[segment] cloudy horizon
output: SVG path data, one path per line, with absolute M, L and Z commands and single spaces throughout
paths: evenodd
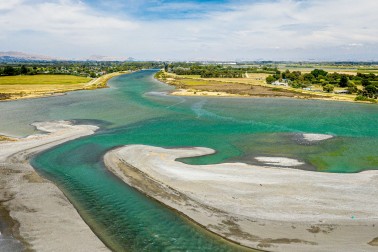
M 349 0 L 336 0 L 332 1 L 318 0 L 236 0 L 232 1 L 196 0 L 179 1 L 175 0 L 81 0 L 10 0 L 0 2 L 0 51 L 19 51 L 53 56 L 70 59 L 86 58 L 92 55 L 99 55 L 119 57 L 131 57 L 143 60 L 289 60 L 346 61 L 378 61 L 378 16 L 375 12 L 378 8 L 378 1 L 372 0 L 353 1 Z

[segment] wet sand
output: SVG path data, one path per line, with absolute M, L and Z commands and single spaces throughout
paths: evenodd
M 296 169 L 249 165 L 241 163 L 235 163 L 211 165 L 188 165 L 174 160 L 179 158 L 205 155 L 215 153 L 211 148 L 191 148 L 169 149 L 140 145 L 129 145 L 108 152 L 103 159 L 108 168 L 127 183 L 155 199 L 185 215 L 209 230 L 237 243 L 250 247 L 272 251 L 377 251 L 378 229 L 378 213 L 376 209 L 378 205 L 378 171 L 368 171 L 355 174 L 341 174 L 306 171 Z
M 56 121 L 54 122 L 43 122 L 33 124 L 37 129 L 49 133 L 34 135 L 24 138 L 0 142 L 0 205 L 2 217 L 7 223 L 7 232 L 23 243 L 23 247 L 27 251 L 107 251 L 109 250 L 92 231 L 82 219 L 74 207 L 60 190 L 52 183 L 38 175 L 29 163 L 30 158 L 37 153 L 73 139 L 92 134 L 97 130 L 97 126 L 85 125 L 75 125 L 66 121 Z

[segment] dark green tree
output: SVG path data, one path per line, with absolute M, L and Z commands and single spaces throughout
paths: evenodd
M 164 63 L 164 68 L 165 72 L 168 72 L 169 68 L 169 64 L 165 62 Z
M 361 82 L 362 86 L 366 87 L 367 86 L 371 85 L 371 82 L 367 79 L 362 79 Z
M 368 97 L 375 98 L 377 94 L 377 90 L 378 91 L 376 87 L 372 85 L 367 85 L 369 86 L 366 86 L 364 90 L 366 91 Z
M 342 87 L 346 87 L 348 86 L 348 82 L 349 80 L 347 76 L 343 75 L 342 76 L 339 82 L 339 86 Z
M 269 85 L 270 84 L 276 80 L 274 77 L 270 75 L 271 76 L 266 77 L 266 81 Z
M 28 73 L 28 69 L 24 66 L 26 65 L 22 65 L 20 70 L 20 74 L 25 75 Z
M 15 69 L 11 66 L 5 66 L 4 71 L 4 75 L 6 75 L 11 76 L 16 74 L 16 73 Z
M 327 76 L 328 72 L 325 71 L 321 69 L 313 69 L 315 70 L 311 71 L 311 74 L 316 78 L 318 78 L 320 76 Z

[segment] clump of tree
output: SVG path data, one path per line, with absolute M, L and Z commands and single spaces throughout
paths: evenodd
M 0 76 L 28 75 L 43 74 L 51 74 L 55 75 L 60 74 L 72 75 L 89 77 L 94 78 L 101 76 L 105 74 L 110 73 L 121 71 L 136 71 L 144 69 L 160 69 L 164 67 L 164 63 L 160 62 L 90 62 L 82 61 L 78 62 L 72 61 L 63 61 L 61 62 L 26 62 L 23 64 L 0 64 Z
M 300 71 L 296 71 L 290 72 L 288 69 L 284 72 L 277 71 L 275 74 L 270 75 L 266 78 L 266 82 L 270 84 L 278 80 L 280 81 L 285 80 L 289 83 L 289 85 L 295 88 L 302 88 L 317 84 L 321 85 L 323 87 L 323 91 L 328 92 L 333 92 L 335 87 L 341 87 L 346 89 L 350 93 L 356 93 L 361 96 L 377 99 L 378 81 L 378 76 L 374 74 L 365 74 L 359 73 L 356 75 L 352 75 L 336 73 L 329 73 L 321 69 L 315 69 L 309 73 L 301 73 Z M 363 90 L 360 90 L 356 87 L 359 85 L 363 86 Z
M 328 84 L 324 86 L 323 87 L 323 91 L 327 92 L 328 93 L 335 91 L 334 90 L 334 85 Z
M 199 75 L 203 78 L 241 78 L 245 76 L 245 73 L 275 73 L 277 69 L 266 66 L 260 67 L 241 66 L 237 65 L 233 66 L 226 65 L 214 64 L 203 65 L 199 63 L 172 63 L 165 67 L 165 71 L 174 73 L 178 75 Z

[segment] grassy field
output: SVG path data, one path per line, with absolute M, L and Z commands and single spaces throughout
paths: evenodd
M 68 75 L 24 75 L 20 76 L 4 76 L 0 77 L 0 85 L 65 85 L 80 84 L 84 84 L 90 81 L 91 79 L 92 78 L 83 77 Z
M 293 89 L 284 89 L 286 88 L 272 86 L 265 83 L 265 79 L 268 74 L 258 73 L 249 73 L 247 78 L 200 78 L 200 76 L 186 75 L 184 76 L 167 73 L 165 73 L 164 76 L 160 76 L 159 80 L 175 86 L 179 89 L 183 89 L 197 93 L 205 92 L 208 94 L 213 92 L 215 96 L 223 93 L 234 95 L 264 97 L 286 97 L 309 98 L 315 98 L 319 96 L 319 94 L 315 94 L 303 93 Z
M 71 91 L 82 90 L 87 90 L 105 87 L 108 80 L 117 75 L 124 74 L 124 72 L 117 72 L 115 73 L 107 74 L 95 79 L 70 75 L 36 75 L 14 76 L 4 76 L 0 77 L 0 100 L 12 100 L 24 98 L 32 98 L 63 93 Z
M 371 73 L 378 74 L 378 66 L 374 65 L 370 66 L 358 66 L 344 65 L 346 66 L 341 65 L 337 66 L 333 65 L 324 65 L 320 64 L 310 65 L 298 65 L 292 64 L 284 65 L 286 64 L 282 64 L 277 66 L 280 71 L 290 70 L 291 72 L 294 71 L 299 71 L 303 73 L 308 73 L 315 69 L 322 69 L 330 73 L 334 73 L 334 72 L 342 74 L 356 75 L 358 73 L 368 74 Z
M 326 93 L 322 92 L 322 86 L 318 85 L 313 85 L 313 90 L 319 90 L 320 92 L 309 91 L 290 87 L 278 86 L 274 86 L 266 83 L 265 78 L 270 74 L 256 73 L 248 73 L 245 78 L 201 78 L 200 76 L 192 75 L 177 75 L 169 73 L 165 73 L 161 76 L 157 76 L 159 80 L 174 86 L 179 89 L 183 89 L 193 93 L 194 95 L 198 95 L 202 92 L 211 92 L 217 95 L 217 92 L 222 92 L 234 95 L 266 97 L 291 97 L 307 99 L 321 99 L 345 101 L 354 102 L 356 95 L 352 94 L 342 94 Z M 335 90 L 342 90 L 345 88 L 337 88 Z

